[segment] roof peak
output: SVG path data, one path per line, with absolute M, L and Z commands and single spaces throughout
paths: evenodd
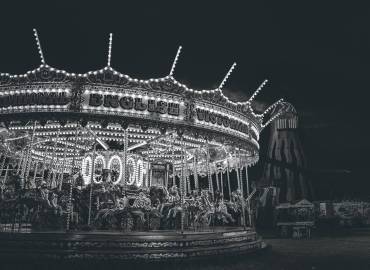
M 110 67 L 111 65 L 112 48 L 112 45 L 113 33 L 110 33 L 109 36 L 109 42 L 108 51 L 107 62 L 107 66 Z
M 176 55 L 174 60 L 170 71 L 169 76 L 173 76 L 173 75 L 177 62 L 182 49 L 182 48 L 181 44 L 178 48 Z
M 36 42 L 36 43 L 40 57 L 41 63 L 45 65 L 46 64 L 43 53 L 40 41 L 38 35 L 37 29 L 34 28 L 33 30 Z

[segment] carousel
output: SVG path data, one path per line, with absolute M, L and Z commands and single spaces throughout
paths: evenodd
M 169 74 L 163 78 L 144 80 L 134 79 L 111 68 L 112 38 L 110 33 L 107 65 L 103 69 L 82 74 L 71 73 L 51 67 L 46 64 L 37 32 L 33 30 L 42 63 L 38 68 L 21 75 L 0 74 L 0 154 L 0 257 L 40 257 L 74 259 L 84 258 L 107 258 L 129 260 L 162 260 L 199 257 L 223 254 L 242 254 L 262 249 L 266 246 L 253 229 L 250 201 L 254 193 L 248 180 L 248 168 L 259 160 L 259 133 L 284 110 L 285 104 L 281 99 L 262 111 L 256 109 L 255 98 L 267 81 L 263 82 L 248 100 L 236 103 L 225 96 L 222 89 L 236 64 L 234 63 L 217 89 L 207 90 L 193 90 L 173 78 L 181 47 L 177 52 Z

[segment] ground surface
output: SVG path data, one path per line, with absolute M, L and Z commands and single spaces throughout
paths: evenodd
M 16 262 L 0 262 L 0 269 L 66 269 L 104 269 L 108 270 L 119 269 L 139 269 L 182 270 L 227 270 L 260 270 L 264 269 L 273 270 L 294 270 L 307 269 L 311 270 L 330 269 L 347 269 L 351 270 L 370 269 L 370 230 L 361 230 L 327 236 L 316 236 L 312 239 L 308 240 L 277 239 L 271 238 L 271 235 L 266 235 L 266 242 L 271 245 L 271 249 L 258 254 L 249 254 L 245 256 L 237 257 L 219 257 L 206 260 L 187 262 L 179 261 L 163 264 L 165 263 L 131 264 L 129 265 L 111 261 L 97 262 L 88 261 L 76 263 L 71 262 L 67 263 L 59 261 L 55 261 L 41 262 L 39 261 L 24 263 L 20 261 Z

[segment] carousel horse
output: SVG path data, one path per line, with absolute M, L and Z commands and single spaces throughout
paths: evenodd
M 189 225 L 192 227 L 196 226 L 195 225 L 195 219 L 197 214 L 200 210 L 200 202 L 199 197 L 197 191 L 192 191 L 189 197 L 186 201 L 188 216 Z
M 209 226 L 212 220 L 212 216 L 213 216 L 215 212 L 215 208 L 213 203 L 210 200 L 209 195 L 209 191 L 207 190 L 202 190 L 201 193 L 200 197 L 198 201 L 199 205 L 199 210 L 197 214 L 195 215 L 194 224 L 198 227 Z
M 167 214 L 167 218 L 168 220 L 173 219 L 175 218 L 177 214 L 183 210 L 181 207 L 181 200 L 177 187 L 175 185 L 170 188 L 169 193 L 168 199 L 168 203 L 170 206 L 170 207 Z
M 94 185 L 95 191 L 94 189 L 94 194 L 99 202 L 99 205 L 102 205 L 103 208 L 106 208 L 110 206 L 116 206 L 117 204 L 117 199 L 120 197 L 121 193 L 120 189 L 116 186 L 110 181 L 104 181 L 104 180 L 99 183 Z
M 215 217 L 217 220 L 221 220 L 224 224 L 228 224 L 229 222 L 229 221 L 234 224 L 235 220 L 230 213 L 228 213 L 227 205 L 225 203 L 223 199 L 223 196 L 221 195 L 219 200 L 217 201 L 215 209 Z
M 231 214 L 234 220 L 239 220 L 237 219 L 241 216 L 242 210 L 242 201 L 243 199 L 241 195 L 241 191 L 239 190 L 235 190 L 237 191 L 233 191 L 231 195 L 230 201 L 226 203 L 227 209 L 229 211 L 227 212 Z
M 0 204 L 0 215 L 2 223 L 12 223 L 15 218 L 15 212 L 16 214 L 19 207 L 19 201 L 21 189 L 20 176 L 11 174 L 8 178 L 6 182 L 3 186 L 1 191 Z
M 95 223 L 100 227 L 109 227 L 113 228 L 118 227 L 122 227 L 122 225 L 128 218 L 132 218 L 136 219 L 139 224 L 143 225 L 145 221 L 145 213 L 149 214 L 152 209 L 150 199 L 143 193 L 145 192 L 140 192 L 138 196 L 131 207 L 129 200 L 125 194 L 123 197 L 117 199 L 116 205 L 110 208 L 103 208 L 98 211 L 95 219 Z
M 62 216 L 65 212 L 59 204 L 58 195 L 56 191 L 50 190 L 48 188 L 46 182 L 43 181 L 36 189 L 26 191 L 25 198 L 34 199 L 35 204 L 31 208 L 28 203 L 28 209 L 31 214 L 30 220 L 33 227 L 41 229 L 41 228 L 52 229 L 60 228 L 63 220 Z
M 144 224 L 145 220 L 145 213 L 149 213 L 152 209 L 151 206 L 151 202 L 149 198 L 143 193 L 145 192 L 140 192 L 138 196 L 135 200 L 131 208 L 130 212 L 132 216 L 138 218 L 138 220 L 142 223 L 140 224 Z

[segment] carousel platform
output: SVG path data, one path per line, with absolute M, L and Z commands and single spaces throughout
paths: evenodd
M 258 251 L 266 248 L 266 245 L 252 229 L 234 228 L 218 228 L 213 230 L 200 232 L 186 231 L 184 233 L 173 231 L 132 232 L 126 233 L 102 231 L 84 232 L 49 232 L 11 233 L 0 233 L 0 260 L 55 259 L 75 260 L 84 259 L 107 259 L 137 261 L 160 261 L 177 259 L 200 258 L 222 255 L 240 255 Z

